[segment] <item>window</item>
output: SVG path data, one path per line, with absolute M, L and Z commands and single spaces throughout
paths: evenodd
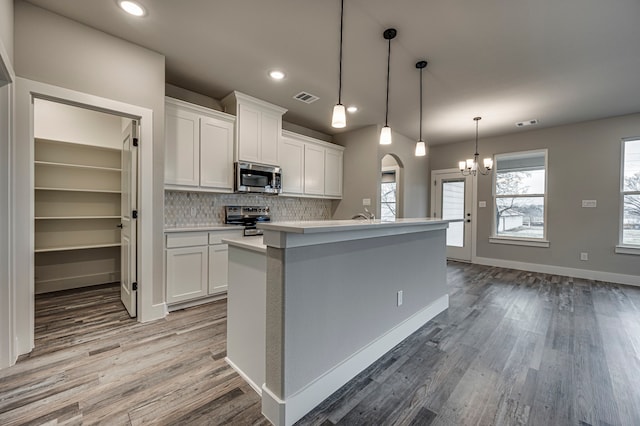
M 622 166 L 621 199 L 622 205 L 621 210 L 622 214 L 621 245 L 640 248 L 640 138 L 624 140 L 622 152 L 623 157 Z
M 545 221 L 546 215 L 546 173 L 547 151 L 543 150 L 532 151 L 495 155 L 494 191 L 494 225 L 492 242 L 505 242 L 499 239 L 522 240 L 525 245 L 527 240 L 534 241 L 533 246 L 540 242 L 546 242 L 542 246 L 547 246 Z
M 397 169 L 393 167 L 383 168 L 381 179 L 381 220 L 387 220 L 392 221 L 396 219 L 397 215 Z

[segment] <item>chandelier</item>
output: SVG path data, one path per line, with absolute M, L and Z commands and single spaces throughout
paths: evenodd
M 473 119 L 476 123 L 475 151 L 473 159 L 468 159 L 465 161 L 459 161 L 459 168 L 463 176 L 470 176 L 468 175 L 476 176 L 478 172 L 482 175 L 489 175 L 491 170 L 493 166 L 493 160 L 490 158 L 485 158 L 483 161 L 483 167 L 479 167 L 478 160 L 479 160 L 478 145 L 478 123 L 481 117 L 474 117 Z

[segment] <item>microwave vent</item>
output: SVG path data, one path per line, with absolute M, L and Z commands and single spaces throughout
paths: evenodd
M 293 98 L 307 104 L 311 104 L 319 99 L 319 97 L 304 91 L 295 95 Z

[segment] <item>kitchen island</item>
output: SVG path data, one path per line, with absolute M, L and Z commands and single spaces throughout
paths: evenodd
M 264 297 L 264 346 L 264 362 L 258 358 L 257 364 L 264 367 L 263 373 L 254 376 L 254 387 L 261 386 L 263 414 L 276 425 L 291 425 L 360 372 L 447 307 L 445 236 L 448 221 L 433 219 L 401 219 L 393 222 L 373 221 L 353 221 L 283 222 L 257 225 L 264 230 L 266 287 L 258 297 Z M 232 306 L 234 280 L 232 270 L 236 256 L 250 250 L 227 240 L 230 247 L 229 262 L 229 334 L 233 333 L 232 311 L 241 308 Z M 228 336 L 231 342 L 235 338 L 246 341 L 243 336 Z M 229 351 L 229 360 L 233 362 L 233 351 Z M 260 329 L 262 324 L 254 324 L 255 329 Z

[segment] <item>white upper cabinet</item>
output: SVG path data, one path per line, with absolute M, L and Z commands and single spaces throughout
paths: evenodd
M 282 170 L 282 188 L 283 194 L 302 194 L 304 191 L 304 142 L 298 140 L 287 132 L 283 131 L 280 150 L 280 163 Z
M 324 191 L 326 196 L 340 198 L 342 197 L 342 191 L 343 183 L 342 185 L 343 171 L 343 151 L 339 149 L 326 148 L 325 155 Z
M 206 188 L 214 188 L 226 190 L 233 190 L 233 121 L 221 120 L 208 117 L 200 117 L 200 186 Z
M 184 186 L 198 186 L 199 182 L 199 115 L 167 101 L 165 112 L 165 183 Z
M 318 198 L 342 198 L 343 160 L 344 147 L 284 130 L 280 144 L 280 156 L 282 171 L 283 195 L 289 195 Z
M 325 165 L 325 148 L 311 144 L 305 144 L 304 178 L 304 193 L 308 195 L 324 195 Z
M 280 166 L 279 148 L 282 128 L 282 115 L 288 110 L 238 92 L 234 91 L 222 100 L 226 112 L 236 114 L 235 153 L 235 160 Z
M 165 185 L 172 189 L 183 189 L 217 192 L 233 192 L 233 157 L 234 125 L 235 117 L 213 110 L 167 97 L 166 102 L 165 127 Z

